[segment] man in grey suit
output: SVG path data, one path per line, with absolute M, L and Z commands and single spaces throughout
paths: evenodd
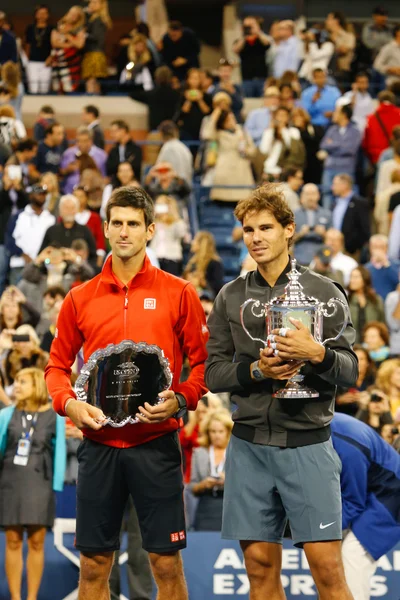
M 314 183 L 309 183 L 303 186 L 300 198 L 301 207 L 295 211 L 296 232 L 294 238 L 294 256 L 300 264 L 309 265 L 315 255 L 318 248 L 322 245 L 326 231 L 331 225 L 331 211 L 321 207 L 319 203 L 320 197 L 320 193 L 318 188 Z

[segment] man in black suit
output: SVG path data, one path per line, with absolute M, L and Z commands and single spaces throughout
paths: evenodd
M 172 120 L 177 111 L 181 96 L 180 92 L 172 88 L 172 72 L 168 66 L 162 66 L 156 69 L 154 77 L 155 87 L 151 90 L 147 91 L 143 90 L 133 90 L 129 96 L 134 100 L 147 104 L 149 108 L 149 125 L 150 131 L 156 130 L 161 123 L 166 120 Z
M 92 105 L 88 105 L 83 108 L 82 117 L 82 122 L 88 129 L 92 131 L 93 137 L 93 141 L 94 145 L 104 150 L 105 142 L 103 130 L 100 124 L 100 111 L 96 106 Z
M 135 177 L 140 181 L 141 174 L 142 152 L 140 147 L 132 140 L 128 124 L 122 120 L 116 120 L 111 123 L 111 135 L 115 143 L 108 156 L 106 165 L 107 175 L 114 178 L 117 174 L 118 166 L 121 162 L 129 162 L 133 169 Z
M 332 185 L 332 191 L 335 198 L 335 203 L 332 215 L 332 226 L 343 233 L 346 251 L 350 254 L 354 254 L 360 251 L 369 239 L 370 235 L 370 219 L 368 202 L 362 197 L 355 195 L 353 188 L 353 181 L 350 175 L 343 173 L 335 176 Z
M 198 68 L 199 64 L 200 44 L 194 32 L 190 29 L 185 27 L 178 21 L 170 21 L 167 32 L 164 36 L 161 43 L 161 50 L 164 62 L 182 82 L 185 78 L 190 68 Z

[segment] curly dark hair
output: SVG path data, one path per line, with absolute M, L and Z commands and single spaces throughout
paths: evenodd
M 372 282 L 371 275 L 368 269 L 361 265 L 356 266 L 353 270 L 354 271 L 358 270 L 363 280 L 363 290 L 365 297 L 369 300 L 374 304 L 377 304 L 379 297 L 372 286 Z M 355 293 L 351 288 L 349 283 L 348 292 L 348 296 L 349 302 Z

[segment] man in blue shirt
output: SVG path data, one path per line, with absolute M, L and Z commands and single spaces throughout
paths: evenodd
M 277 25 L 278 31 L 279 43 L 274 50 L 274 64 L 273 75 L 277 78 L 281 78 L 285 71 L 292 71 L 297 72 L 300 62 L 300 42 L 294 33 L 294 22 L 290 20 L 283 20 Z
M 370 260 L 365 266 L 370 272 L 372 281 L 372 285 L 376 292 L 385 300 L 388 294 L 396 290 L 399 282 L 399 263 L 390 261 L 388 255 L 388 237 L 382 234 L 376 234 L 371 237 L 369 242 Z
M 252 138 L 256 146 L 259 146 L 264 130 L 269 126 L 271 119 L 271 114 L 275 112 L 279 105 L 280 101 L 280 90 L 276 87 L 269 87 L 265 90 L 264 97 L 264 107 L 255 109 L 250 111 L 245 122 L 245 128 Z
M 342 462 L 341 480 L 342 504 L 342 527 L 344 534 L 342 553 L 347 583 L 355 600 L 370 600 L 370 580 L 376 569 L 377 561 L 400 541 L 400 455 L 369 426 L 345 414 L 336 413 L 331 423 L 332 443 Z
M 310 115 L 312 124 L 327 127 L 330 123 L 335 107 L 336 102 L 341 95 L 339 90 L 336 86 L 327 85 L 327 77 L 326 72 L 319 68 L 313 70 L 313 76 L 314 84 L 303 91 L 301 97 L 301 105 Z

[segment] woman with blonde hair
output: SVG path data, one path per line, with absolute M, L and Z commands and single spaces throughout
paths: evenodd
M 51 172 L 47 172 L 42 175 L 40 179 L 39 184 L 46 188 L 46 197 L 45 208 L 52 214 L 57 217 L 59 216 L 59 201 L 61 196 L 59 188 L 59 180 L 56 174 Z
M 187 227 L 185 221 L 181 218 L 177 201 L 173 197 L 166 195 L 160 195 L 156 200 L 154 206 L 156 227 L 154 236 L 150 243 L 150 247 L 155 253 L 159 261 L 161 269 L 176 276 L 180 276 L 182 272 L 182 262 L 183 256 L 182 247 L 182 243 L 187 233 Z
M 388 396 L 390 405 L 390 410 L 394 419 L 400 406 L 400 359 L 388 359 L 381 364 L 378 370 L 376 382 L 377 386 Z
M 143 90 L 148 91 L 152 90 L 154 86 L 153 81 L 155 66 L 152 55 L 147 45 L 147 39 L 144 34 L 136 33 L 132 38 L 129 44 L 127 52 L 128 63 L 121 74 L 120 83 L 128 85 L 132 84 L 136 87 L 141 86 Z
M 21 73 L 19 65 L 11 61 L 8 61 L 1 66 L 1 79 L 10 93 L 10 98 L 9 103 L 14 109 L 16 118 L 20 121 L 22 121 L 22 101 L 24 94 L 24 87 L 21 80 Z
M 199 448 L 195 448 L 192 456 L 190 489 L 194 495 L 199 497 L 194 524 L 194 528 L 199 531 L 220 531 L 222 522 L 222 509 L 225 475 L 225 469 L 226 449 L 228 445 L 233 425 L 230 413 L 224 409 L 208 413 L 202 422 L 200 427 Z
M 80 84 L 81 70 L 81 51 L 85 44 L 85 13 L 82 7 L 73 5 L 59 22 L 57 28 L 52 31 L 51 38 L 52 50 L 51 55 L 52 77 L 52 88 L 54 92 L 61 94 L 75 92 Z
M 109 14 L 108 4 L 107 0 L 90 0 L 87 9 L 89 16 L 87 24 L 87 35 L 84 49 L 85 53 L 82 63 L 82 77 L 86 82 L 86 89 L 87 93 L 96 94 L 100 93 L 100 87 L 97 80 L 106 78 L 108 76 L 107 59 L 105 52 L 105 42 L 107 30 L 112 28 L 112 21 Z
M 52 409 L 42 371 L 34 367 L 20 370 L 15 379 L 15 406 L 10 406 L 0 411 L 0 526 L 5 529 L 6 542 L 5 557 L 5 571 L 12 600 L 20 600 L 23 566 L 23 543 L 24 531 L 27 531 L 28 555 L 27 560 L 28 600 L 37 600 L 44 564 L 44 544 L 47 529 L 53 527 L 55 515 L 55 491 L 62 491 L 66 462 L 66 444 L 64 419 L 58 416 Z
M 191 282 L 199 292 L 206 290 L 212 291 L 215 296 L 223 285 L 224 270 L 222 262 L 217 252 L 214 236 L 210 232 L 204 231 L 199 231 L 195 236 L 192 242 L 191 248 L 192 256 L 188 262 L 183 274 L 183 278 Z

